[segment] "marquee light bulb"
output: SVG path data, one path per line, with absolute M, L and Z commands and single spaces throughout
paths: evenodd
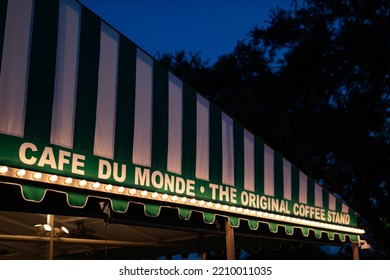
M 73 181 L 73 179 L 69 177 L 65 179 L 64 183 L 68 185 L 70 185 Z
M 100 187 L 100 183 L 98 182 L 96 182 L 92 184 L 92 188 L 94 189 L 98 189 Z
M 158 193 L 157 192 L 153 192 L 155 193 L 152 193 L 151 197 L 155 199 L 158 197 Z
M 22 177 L 26 175 L 26 171 L 23 169 L 19 169 L 16 173 L 16 174 L 18 177 Z
M 109 185 L 106 185 L 104 189 L 107 191 L 111 191 L 113 187 L 111 184 L 107 184 Z
M 168 197 L 168 195 L 166 194 L 164 194 L 160 197 L 164 200 L 166 200 Z
M 1 166 L 0 169 L 0 173 L 3 174 L 7 172 L 8 172 L 8 167 L 6 166 Z
M 196 199 L 194 198 L 193 197 L 190 201 L 191 204 L 195 204 L 196 203 Z
M 123 186 L 119 187 L 118 186 L 117 192 L 119 193 L 123 193 L 125 189 L 124 188 Z
M 135 195 L 136 193 L 136 189 L 130 189 L 129 192 L 130 195 Z
M 87 185 L 87 184 L 86 180 L 82 180 L 78 182 L 78 185 L 81 187 L 83 187 Z
M 148 195 L 148 191 L 144 190 L 143 191 L 142 190 L 140 194 L 142 197 L 146 197 Z
M 38 180 L 42 178 L 42 173 L 36 172 L 38 173 L 34 173 L 33 176 L 33 178 L 36 180 Z
M 50 175 L 48 179 L 49 181 L 50 182 L 52 183 L 57 181 L 58 180 L 58 176 L 56 175 L 51 175 L 51 177 Z

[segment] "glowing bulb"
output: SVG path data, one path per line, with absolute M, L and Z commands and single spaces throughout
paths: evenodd
M 236 209 L 236 207 L 235 206 L 231 206 L 230 209 L 230 211 L 235 211 Z
M 208 202 L 207 205 L 207 207 L 211 208 L 213 205 L 213 203 L 212 202 Z
M 158 197 L 158 193 L 157 192 L 153 192 L 155 193 L 152 193 L 151 197 L 155 199 Z
M 100 183 L 98 182 L 96 182 L 92 184 L 92 188 L 94 189 L 98 189 L 100 187 Z
M 26 175 L 26 171 L 23 169 L 21 169 L 17 171 L 16 174 L 18 177 L 22 177 Z
M 228 210 L 229 207 L 227 205 L 223 205 L 222 209 L 224 210 Z
M 144 190 L 143 191 L 142 190 L 140 194 L 142 197 L 146 197 L 148 195 L 148 191 Z
M 109 185 L 106 185 L 104 189 L 106 190 L 104 191 L 111 191 L 113 187 L 111 184 L 107 184 Z
M 163 194 L 161 198 L 164 200 L 165 200 L 169 197 L 168 196 L 167 194 Z
M 217 209 L 221 208 L 221 204 L 220 203 L 216 203 L 218 204 L 215 204 L 215 208 Z
M 182 197 L 181 200 L 182 203 L 184 203 L 188 200 L 187 199 L 186 197 Z
M 51 181 L 52 183 L 57 181 L 58 180 L 58 176 L 56 175 L 51 175 L 51 177 L 50 175 L 48 179 L 50 183 Z
M 78 185 L 81 187 L 83 187 L 87 185 L 87 184 L 86 180 L 82 180 L 78 182 Z
M 177 201 L 178 199 L 179 198 L 175 195 L 170 199 L 173 201 Z
M 137 190 L 133 188 L 129 190 L 129 194 L 131 195 L 135 195 L 137 191 L 135 191 Z
M 190 201 L 191 204 L 195 204 L 196 203 L 196 199 L 194 198 L 193 197 Z
M 119 187 L 118 186 L 117 192 L 119 193 L 123 193 L 125 189 L 124 188 L 123 186 Z
M 206 202 L 202 200 L 200 201 L 199 202 L 199 206 L 203 206 L 205 203 Z
M 34 179 L 37 180 L 41 179 L 42 177 L 42 173 L 37 172 L 39 173 L 34 173 L 33 176 Z
M 68 185 L 72 183 L 73 181 L 73 179 L 69 177 L 65 179 L 64 183 Z
M 7 172 L 8 172 L 8 167 L 6 166 L 1 166 L 0 169 L 0 173 L 3 174 Z

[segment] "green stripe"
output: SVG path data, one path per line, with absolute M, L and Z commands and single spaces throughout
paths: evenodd
M 243 190 L 244 182 L 244 132 L 243 128 L 238 122 L 234 121 L 234 169 L 235 187 Z
M 325 209 L 329 209 L 329 193 L 324 187 L 322 190 L 323 196 L 322 194 L 323 204 L 323 208 Z
M 119 49 L 118 70 L 117 93 L 117 104 L 116 110 L 117 114 L 116 118 L 115 137 L 114 157 L 117 159 L 122 159 L 131 162 L 132 158 L 133 148 L 134 120 L 135 92 L 136 59 L 136 48 L 128 39 L 121 35 L 120 34 Z
M 255 189 L 256 193 L 263 194 L 264 194 L 264 144 L 260 139 L 256 138 L 255 139 Z
M 153 115 L 152 142 L 152 165 L 161 168 L 166 169 L 167 167 L 168 133 L 168 72 L 161 64 L 154 60 L 153 65 Z
M 336 198 L 336 211 L 338 212 L 342 212 L 342 201 Z
M 209 123 L 210 123 L 209 127 L 210 145 L 209 154 L 210 152 L 209 177 L 210 181 L 220 183 L 222 182 L 222 116 L 221 112 L 215 104 L 210 103 L 210 118 Z
M 56 56 L 57 42 L 58 24 L 59 2 L 50 0 L 35 1 L 31 48 L 29 69 L 28 92 L 26 104 L 25 126 L 24 135 L 28 137 L 50 141 L 51 122 L 55 75 Z
M 308 177 L 307 192 L 307 204 L 312 205 L 316 204 L 315 203 L 315 184 L 314 180 Z
M 183 122 L 182 155 L 182 175 L 192 178 L 195 177 L 196 167 L 196 109 L 197 104 L 196 93 L 191 87 L 184 83 L 183 86 Z
M 4 0 L 0 1 L 0 72 L 1 74 L 2 57 L 3 49 L 4 37 L 6 20 L 7 8 L 8 0 Z
M 296 166 L 292 165 L 291 172 L 292 172 L 291 176 L 292 184 L 292 201 L 297 202 L 299 202 L 299 170 Z
M 276 198 L 283 199 L 284 197 L 284 190 L 283 171 L 283 159 L 281 155 L 277 152 L 274 152 L 274 176 L 275 192 L 274 194 Z
M 100 43 L 100 19 L 86 8 L 82 6 L 81 17 L 80 39 L 79 60 L 77 94 L 74 135 L 74 149 L 82 150 L 86 152 L 93 153 L 96 114 L 97 94 L 99 65 Z

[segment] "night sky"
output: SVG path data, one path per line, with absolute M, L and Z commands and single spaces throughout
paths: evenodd
M 229 53 L 233 50 L 238 40 L 244 39 L 246 35 L 255 25 L 262 26 L 269 18 L 271 9 L 277 7 L 289 9 L 292 0 L 201 0 L 193 1 L 171 0 L 145 0 L 141 1 L 129 0 L 79 0 L 86 6 L 151 55 L 154 56 L 158 53 L 170 53 L 183 50 L 194 53 L 200 51 L 202 59 L 213 63 L 221 55 Z

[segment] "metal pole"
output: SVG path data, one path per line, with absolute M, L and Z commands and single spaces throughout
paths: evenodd
M 47 224 L 50 225 L 51 229 L 52 229 L 49 233 L 49 242 L 47 245 L 47 250 L 46 259 L 49 260 L 53 260 L 54 242 L 54 215 L 47 214 Z
M 230 224 L 228 219 L 227 218 L 225 223 L 226 239 L 226 246 L 227 260 L 234 260 L 235 258 L 235 252 L 234 233 L 234 229 Z

